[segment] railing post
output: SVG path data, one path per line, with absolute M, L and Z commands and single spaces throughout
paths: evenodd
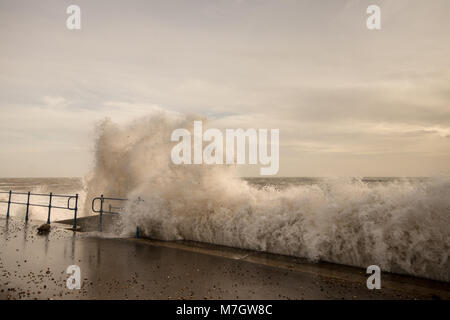
M 102 222 L 103 208 L 104 198 L 103 193 L 100 197 L 100 201 L 101 201 L 100 205 L 99 220 L 99 231 L 102 232 Z
M 136 227 L 136 238 L 139 238 L 139 227 Z
M 49 197 L 49 204 L 48 208 L 49 206 L 48 215 L 47 224 L 50 224 L 51 207 L 52 201 L 52 192 L 50 192 Z
M 25 220 L 28 221 L 29 215 L 30 198 L 30 191 L 28 191 L 27 198 L 26 211 Z
M 74 218 L 73 229 L 76 230 L 77 224 L 77 212 L 78 198 L 78 194 L 76 194 L 75 197 L 75 203 Z
M 7 218 L 9 218 L 10 214 L 10 210 L 11 198 L 12 192 L 10 189 L 9 193 L 9 197 L 7 209 Z

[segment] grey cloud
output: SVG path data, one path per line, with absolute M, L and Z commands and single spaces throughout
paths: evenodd
M 280 128 L 285 167 L 281 174 L 305 175 L 321 173 L 326 165 L 330 172 L 347 173 L 345 158 L 351 163 L 356 173 L 379 174 L 385 168 L 385 175 L 395 173 L 412 175 L 444 169 L 450 148 L 447 131 L 450 126 L 449 88 L 450 72 L 448 61 L 450 54 L 448 13 L 450 4 L 447 0 L 417 1 L 379 1 L 383 11 L 383 30 L 375 33 L 365 29 L 365 9 L 372 1 L 294 0 L 231 1 L 227 0 L 155 1 L 78 1 L 84 18 L 81 32 L 69 32 L 64 26 L 65 8 L 71 1 L 39 1 L 39 5 L 26 1 L 0 1 L 0 36 L 3 40 L 0 55 L 0 145 L 2 164 L 0 175 L 21 175 L 27 165 L 17 160 L 19 152 L 40 153 L 35 173 L 52 171 L 45 161 L 52 157 L 72 164 L 70 174 L 83 175 L 89 165 L 91 131 L 96 121 L 106 116 L 121 121 L 144 114 L 155 105 L 171 110 L 207 115 L 220 127 L 249 127 Z M 340 165 L 332 164 L 338 153 Z M 419 167 L 417 158 L 430 170 Z M 426 153 L 427 159 L 412 155 Z

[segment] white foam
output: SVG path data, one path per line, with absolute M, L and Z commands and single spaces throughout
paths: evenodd
M 328 179 L 319 184 L 290 187 L 281 191 L 271 188 L 258 189 L 236 177 L 233 167 L 193 165 L 176 166 L 171 163 L 170 152 L 173 144 L 170 140 L 170 133 L 176 128 L 187 128 L 193 117 L 168 114 L 160 112 L 146 118 L 137 120 L 125 126 L 120 126 L 108 121 L 103 122 L 99 128 L 95 153 L 97 162 L 88 182 L 88 198 L 102 193 L 109 196 L 129 197 L 129 201 L 122 215 L 125 234 L 133 234 L 137 225 L 146 236 L 163 240 L 185 239 L 302 257 L 364 267 L 374 264 L 379 265 L 383 270 L 404 273 L 446 281 L 450 281 L 450 178 L 438 177 L 422 182 L 401 181 L 375 184 L 368 184 L 360 180 L 348 179 Z M 135 201 L 139 197 L 145 201 Z

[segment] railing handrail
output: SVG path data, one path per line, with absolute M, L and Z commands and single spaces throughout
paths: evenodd
M 49 205 L 37 204 L 27 203 L 11 201 L 11 202 L 0 200 L 0 203 L 8 203 L 21 205 L 25 205 L 41 207 L 49 207 Z M 74 208 L 73 208 L 57 206 L 52 205 L 51 208 L 57 209 L 74 210 L 76 209 Z
M 7 212 L 7 219 L 10 215 L 10 208 L 11 204 L 22 205 L 26 205 L 26 213 L 25 220 L 28 221 L 29 206 L 48 207 L 48 214 L 47 223 L 50 224 L 50 217 L 52 208 L 57 209 L 70 210 L 74 211 L 74 218 L 73 229 L 76 230 L 77 222 L 77 218 L 78 204 L 79 194 L 71 195 L 67 195 L 53 194 L 51 191 L 49 194 L 25 192 L 15 192 L 11 190 L 9 191 L 0 191 L 0 194 L 9 194 L 8 201 L 0 200 L 0 203 L 8 203 Z M 118 214 L 120 213 L 112 211 L 112 208 L 121 210 L 124 208 L 122 207 L 113 206 L 109 205 L 109 210 L 105 211 L 103 208 L 104 200 L 119 201 L 130 201 L 126 198 L 108 197 L 104 197 L 103 194 L 99 197 L 93 197 L 91 206 L 93 213 L 99 213 L 99 231 L 102 231 L 102 219 L 103 213 Z M 49 197 L 49 201 L 48 205 L 32 203 L 30 201 L 30 196 L 42 196 Z M 58 206 L 52 205 L 52 197 L 67 198 L 67 207 Z M 27 202 L 12 201 L 12 195 L 27 195 Z M 95 210 L 95 201 L 100 200 L 100 210 Z M 75 198 L 75 206 L 70 208 L 70 201 Z M 139 236 L 139 227 L 136 227 L 136 238 L 140 237 Z M 138 197 L 137 201 L 145 201 L 139 197 Z
M 0 203 L 8 203 L 7 212 L 7 219 L 10 215 L 10 208 L 11 204 L 22 205 L 26 205 L 26 211 L 25 220 L 28 221 L 29 209 L 30 206 L 45 207 L 49 208 L 48 212 L 47 223 L 50 224 L 50 217 L 52 208 L 58 209 L 69 210 L 74 211 L 74 221 L 73 228 L 76 229 L 76 223 L 78 207 L 78 200 L 79 196 L 78 194 L 72 195 L 64 195 L 54 194 L 51 192 L 48 194 L 26 192 L 15 192 L 11 190 L 9 191 L 0 191 L 0 194 L 9 194 L 8 201 L 0 200 Z M 49 197 L 49 201 L 48 205 L 32 203 L 30 201 L 30 196 L 42 196 Z M 67 198 L 67 207 L 59 206 L 52 205 L 52 197 Z M 12 201 L 12 195 L 27 195 L 27 202 Z M 75 198 L 75 206 L 70 208 L 70 201 Z
M 76 197 L 73 195 L 67 195 L 53 194 L 52 192 L 52 197 L 59 197 L 72 198 Z M 48 194 L 38 193 L 31 193 L 30 191 L 30 195 L 33 196 L 49 196 L 49 192 Z M 28 192 L 16 192 L 12 191 L 11 190 L 11 194 L 20 195 L 28 195 Z M 0 191 L 0 194 L 9 194 L 10 192 L 8 191 Z
M 103 204 L 105 200 L 122 201 L 127 201 L 130 199 L 124 198 L 105 197 L 102 195 L 99 197 L 94 197 L 92 200 L 91 207 L 93 212 L 102 214 L 105 213 L 115 214 L 119 214 L 119 212 L 117 212 L 107 211 L 103 210 Z M 95 202 L 96 200 L 100 200 L 100 210 L 95 210 L 94 205 L 95 207 Z M 114 207 L 117 208 L 121 208 L 119 207 Z
M 108 197 L 104 197 L 103 193 L 100 197 L 94 197 L 92 200 L 91 207 L 93 212 L 95 213 L 99 213 L 99 223 L 98 228 L 99 232 L 102 232 L 102 219 L 103 213 L 115 214 L 119 214 L 119 212 L 116 212 L 110 210 L 113 208 L 120 209 L 120 210 L 124 208 L 120 207 L 114 207 L 110 205 L 109 206 L 109 211 L 104 211 L 103 206 L 105 200 L 120 201 L 128 201 L 131 199 L 124 198 Z M 95 201 L 98 201 L 96 200 L 100 200 L 100 206 L 99 210 L 95 210 Z M 139 238 L 139 228 L 140 227 L 136 226 L 136 238 Z M 138 197 L 137 201 L 145 201 L 139 197 Z

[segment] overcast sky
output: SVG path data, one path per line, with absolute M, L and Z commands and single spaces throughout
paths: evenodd
M 120 122 L 141 116 L 156 105 L 167 110 L 207 115 L 219 128 L 280 128 L 280 176 L 424 176 L 450 172 L 450 0 L 370 0 L 281 0 L 276 0 L 90 1 L 48 1 L 0 0 L 0 176 L 9 177 L 44 176 L 83 176 L 92 165 L 94 124 L 106 116 Z M 382 9 L 382 30 L 370 32 L 366 27 L 366 7 L 377 3 Z M 82 30 L 71 31 L 66 28 L 66 7 L 71 4 L 80 5 L 82 13 Z M 243 174 L 259 173 L 258 167 Z

